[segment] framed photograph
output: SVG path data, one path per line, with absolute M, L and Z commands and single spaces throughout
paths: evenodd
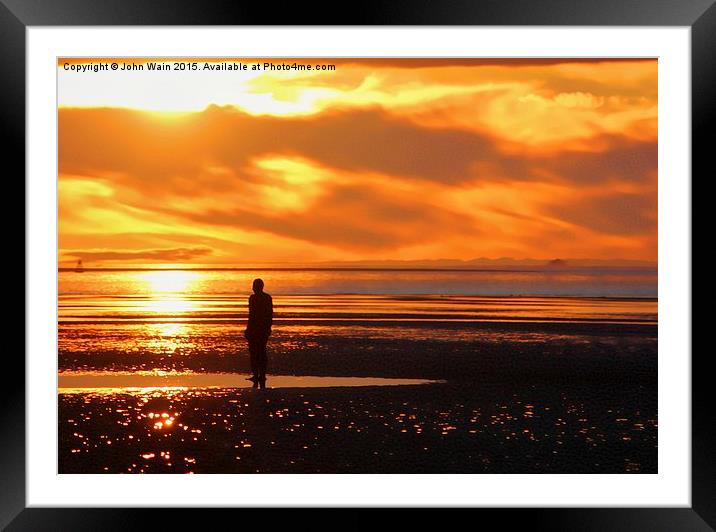
M 3 526 L 16 530 L 52 527 L 90 529 L 147 525 L 141 508 L 351 508 L 357 517 L 377 507 L 526 508 L 517 518 L 536 528 L 711 529 L 716 522 L 707 373 L 691 348 L 691 175 L 709 168 L 704 131 L 712 112 L 715 9 L 708 0 L 665 6 L 639 2 L 599 6 L 545 1 L 539 11 L 514 1 L 499 5 L 379 9 L 368 5 L 358 21 L 311 20 L 290 10 L 249 20 L 233 6 L 177 4 L 170 12 L 129 2 L 100 8 L 85 2 L 23 5 L 9 1 L 3 8 L 3 114 L 9 127 L 8 153 L 26 179 L 26 347 L 4 401 Z M 183 513 L 156 517 L 186 526 L 207 518 Z M 426 524 L 416 512 L 407 521 Z

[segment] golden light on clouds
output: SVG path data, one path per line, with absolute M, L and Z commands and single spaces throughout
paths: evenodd
M 510 257 L 656 261 L 657 253 L 657 60 L 481 60 L 319 59 L 302 61 L 335 65 L 335 71 L 202 71 L 80 72 L 66 69 L 64 64 L 91 65 L 102 61 L 59 59 L 59 196 L 60 264 L 69 264 L 81 257 L 89 265 L 234 265 L 269 262 L 462 259 Z M 129 63 L 146 64 L 151 59 L 134 59 Z

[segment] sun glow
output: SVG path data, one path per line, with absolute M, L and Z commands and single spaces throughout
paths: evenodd
M 252 115 L 273 115 L 277 116 L 315 113 L 319 107 L 319 102 L 340 96 L 341 92 L 334 89 L 301 86 L 292 90 L 281 89 L 280 81 L 295 79 L 302 81 L 316 77 L 319 73 L 295 72 L 291 71 L 271 72 L 252 70 L 237 70 L 220 73 L 223 83 L 206 83 L 206 76 L 193 71 L 173 69 L 173 61 L 140 61 L 126 59 L 124 63 L 134 63 L 142 65 L 142 75 L 127 76 L 118 71 L 98 71 L 88 78 L 64 67 L 68 60 L 63 60 L 58 65 L 58 74 L 61 79 L 60 107 L 108 107 L 136 109 L 165 114 L 167 119 L 184 113 L 203 111 L 208 105 L 234 106 Z M 148 62 L 170 68 L 147 70 Z M 200 65 L 216 63 L 213 61 L 200 61 Z
M 137 274 L 137 282 L 146 285 L 147 292 L 153 295 L 152 299 L 145 302 L 146 310 L 158 313 L 179 313 L 193 311 L 198 305 L 191 299 L 186 297 L 187 293 L 197 290 L 200 277 L 199 272 L 173 270 L 175 271 L 162 271 L 142 272 Z
M 148 283 L 151 292 L 165 294 L 175 294 L 184 293 L 196 287 L 192 285 L 199 280 L 200 276 L 197 272 L 187 271 L 162 271 L 142 272 L 137 275 L 137 280 L 140 282 Z

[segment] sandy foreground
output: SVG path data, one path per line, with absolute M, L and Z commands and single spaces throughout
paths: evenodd
M 631 383 L 539 383 L 514 385 L 461 382 L 382 386 L 291 387 L 256 390 L 241 388 L 152 388 L 75 391 L 59 394 L 59 473 L 595 473 L 657 473 L 657 421 L 656 396 L 653 385 L 638 381 Z
M 657 325 L 601 323 L 469 323 L 438 330 L 426 327 L 324 329 L 296 331 L 278 330 L 271 341 L 268 391 L 245 389 L 248 364 L 243 338 L 198 331 L 171 340 L 196 346 L 189 352 L 180 347 L 167 351 L 145 349 L 112 351 L 90 342 L 99 338 L 108 346 L 121 340 L 112 327 L 99 336 L 91 331 L 75 331 L 71 349 L 59 349 L 59 473 L 657 473 Z M 136 342 L 137 331 L 129 331 L 127 339 Z

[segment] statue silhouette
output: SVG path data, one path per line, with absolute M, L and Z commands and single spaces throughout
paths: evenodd
M 273 306 L 271 296 L 263 291 L 264 283 L 262 279 L 254 279 L 253 284 L 253 293 L 249 299 L 249 316 L 245 336 L 248 342 L 252 375 L 248 380 L 253 381 L 253 388 L 265 388 L 266 383 L 267 353 L 266 349 L 271 330 L 273 315 Z

